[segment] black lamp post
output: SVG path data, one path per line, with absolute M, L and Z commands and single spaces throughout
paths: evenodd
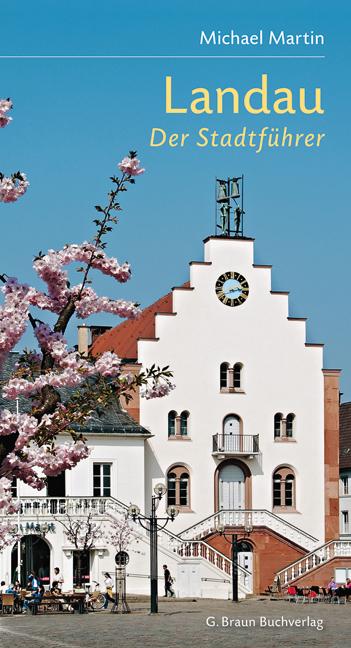
M 217 529 L 219 533 L 231 546 L 232 577 L 232 602 L 239 602 L 238 581 L 238 552 L 240 545 L 241 541 L 238 542 L 238 534 L 234 532 L 234 533 L 225 532 L 225 528 L 224 525 L 219 525 Z M 244 526 L 246 534 L 250 534 L 252 530 L 252 526 L 248 524 Z
M 138 521 L 141 526 L 149 532 L 150 536 L 150 613 L 154 614 L 158 613 L 158 560 L 157 537 L 158 530 L 164 529 L 170 520 L 173 521 L 179 512 L 176 506 L 171 505 L 167 507 L 167 517 L 157 517 L 156 513 L 159 502 L 168 490 L 164 484 L 160 483 L 155 486 L 154 491 L 155 495 L 152 495 L 151 506 L 151 516 L 141 516 L 139 507 L 135 505 L 130 505 L 128 511 L 134 522 Z M 163 522 L 162 526 L 158 522 Z

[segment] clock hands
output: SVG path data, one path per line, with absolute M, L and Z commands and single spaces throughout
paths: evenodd
M 235 292 L 242 291 L 242 288 L 240 287 L 234 287 L 236 288 L 232 288 L 227 291 L 225 291 L 225 295 L 227 295 Z

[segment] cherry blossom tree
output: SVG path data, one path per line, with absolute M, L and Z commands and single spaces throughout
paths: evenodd
M 133 390 L 140 388 L 142 397 L 151 398 L 165 396 L 173 387 L 169 367 L 159 368 L 154 365 L 136 376 L 122 372 L 120 359 L 113 352 L 105 352 L 99 358 L 84 357 L 75 350 L 68 348 L 65 332 L 73 316 L 84 318 L 99 312 L 112 313 L 120 317 L 135 318 L 140 314 L 139 306 L 134 302 L 97 295 L 91 285 L 92 270 L 98 271 L 118 282 L 125 283 L 132 276 L 129 263 L 120 264 L 117 259 L 106 255 L 106 237 L 117 222 L 116 214 L 120 211 L 119 194 L 126 191 L 144 171 L 134 151 L 130 152 L 119 164 L 120 175 L 110 177 L 112 184 L 105 206 L 95 205 L 97 216 L 94 220 L 96 232 L 92 240 L 77 244 L 68 244 L 59 250 L 50 249 L 46 254 L 40 253 L 35 257 L 33 266 L 40 279 L 46 284 L 46 290 L 39 290 L 3 273 L 0 278 L 3 283 L 4 304 L 0 308 L 0 365 L 21 339 L 28 326 L 32 327 L 39 348 L 34 351 L 24 351 L 20 356 L 14 373 L 3 387 L 3 397 L 11 401 L 24 396 L 29 402 L 28 411 L 16 414 L 7 409 L 0 410 L 0 517 L 12 513 L 15 509 L 10 490 L 13 479 L 18 479 L 39 490 L 45 487 L 47 478 L 72 468 L 89 454 L 84 438 L 75 431 L 75 426 L 81 426 L 97 406 L 104 407 L 117 395 L 129 399 Z M 53 327 L 36 317 L 33 308 L 54 314 L 55 320 Z M 81 274 L 81 281 L 74 285 L 66 267 L 76 263 L 80 264 L 77 269 Z M 0 521 L 0 550 L 8 541 L 8 533 Z M 0 118 L 6 122 L 10 106 L 2 104 Z M 60 388 L 70 388 L 70 396 L 63 401 Z M 69 440 L 62 442 L 62 433 Z
M 0 172 L 0 202 L 8 203 L 17 201 L 26 191 L 29 185 L 28 181 L 25 174 L 18 171 L 10 176 L 6 176 Z M 8 99 L 0 99 L 0 128 L 4 128 L 13 120 L 8 114 L 13 106 L 11 99 L 7 98 Z
M 134 539 L 138 538 L 138 534 L 133 530 L 127 516 L 122 516 L 118 518 L 110 516 L 108 531 L 106 534 L 106 542 L 118 551 L 126 551 L 133 540 Z

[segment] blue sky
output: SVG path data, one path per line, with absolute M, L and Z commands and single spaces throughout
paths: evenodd
M 273 289 L 290 290 L 290 315 L 308 317 L 308 341 L 325 342 L 325 367 L 343 369 L 342 382 L 343 400 L 351 400 L 351 363 L 349 339 L 351 327 L 349 252 L 350 230 L 349 210 L 350 88 L 348 83 L 350 54 L 349 36 L 350 12 L 346 2 L 314 3 L 298 1 L 282 3 L 269 0 L 238 4 L 231 2 L 137 2 L 89 1 L 45 1 L 9 3 L 2 10 L 0 29 L 0 56 L 179 55 L 272 54 L 271 48 L 201 48 L 198 42 L 201 29 L 255 33 L 259 29 L 299 33 L 311 30 L 326 35 L 325 48 L 276 48 L 273 54 L 324 54 L 326 59 L 11 59 L 0 58 L 0 96 L 14 98 L 13 124 L 0 132 L 0 169 L 8 173 L 19 168 L 27 173 L 32 187 L 17 205 L 0 205 L 2 222 L 1 271 L 28 281 L 36 281 L 31 268 L 33 253 L 91 237 L 94 204 L 103 201 L 117 163 L 129 148 L 137 149 L 147 172 L 123 199 L 124 211 L 109 243 L 109 253 L 132 263 L 134 274 L 127 286 L 116 286 L 112 280 L 96 277 L 96 286 L 101 293 L 135 299 L 145 305 L 188 278 L 188 260 L 202 259 L 202 238 L 213 233 L 214 177 L 245 174 L 246 234 L 256 237 L 256 262 L 273 264 Z M 263 73 L 268 73 L 270 87 L 323 87 L 324 116 L 232 115 L 165 115 L 164 82 L 166 74 L 172 75 L 178 102 L 188 102 L 192 87 L 236 87 L 242 92 L 258 84 Z M 246 126 L 256 129 L 287 126 L 292 132 L 327 132 L 327 137 L 320 149 L 270 149 L 258 154 L 246 149 L 197 148 L 192 144 L 183 149 L 149 148 L 151 128 L 194 133 L 201 127 L 236 133 Z M 114 323 L 113 318 L 102 315 L 92 321 Z

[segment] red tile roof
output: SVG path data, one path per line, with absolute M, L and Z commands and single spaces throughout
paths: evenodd
M 124 359 L 137 360 L 137 342 L 138 338 L 151 338 L 155 337 L 155 313 L 172 313 L 172 291 L 143 310 L 139 318 L 132 320 L 127 320 L 116 327 L 104 333 L 96 339 L 91 348 L 91 353 L 95 356 L 107 351 L 113 351 L 120 357 Z

